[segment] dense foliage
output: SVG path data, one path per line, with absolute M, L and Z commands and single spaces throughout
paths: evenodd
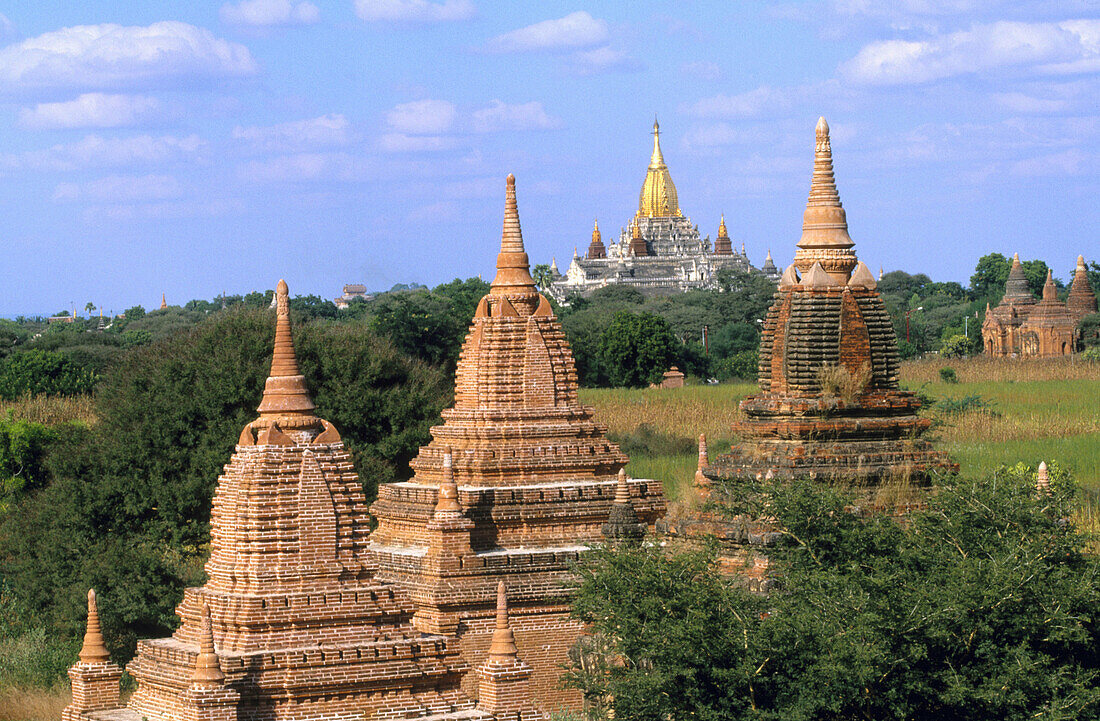
M 65 434 L 55 443 L 47 463 L 52 482 L 0 518 L 0 582 L 7 582 L 15 602 L 35 611 L 40 624 L 62 634 L 79 632 L 86 588 L 94 586 L 110 599 L 102 614 L 111 647 L 126 651 L 136 637 L 165 635 L 175 624 L 173 609 L 185 584 L 197 582 L 207 541 L 210 500 L 220 469 L 228 460 L 242 427 L 254 418 L 270 362 L 274 332 L 271 312 L 241 308 L 215 314 L 192 330 L 135 351 L 114 368 L 97 393 L 97 422 L 94 427 Z M 401 353 L 362 323 L 296 323 L 294 335 L 301 366 L 321 415 L 332 421 L 343 435 L 368 493 L 380 482 L 408 476 L 408 462 L 451 397 L 450 381 L 443 373 Z
M 599 551 L 582 568 L 576 614 L 593 628 L 602 643 L 574 664 L 569 682 L 585 691 L 598 718 L 609 706 L 617 719 L 937 719 L 965 721 L 1045 718 L 1100 719 L 1100 631 L 1095 614 L 1100 606 L 1100 558 L 1083 552 L 1087 539 L 1065 520 L 1073 509 L 1075 487 L 1063 474 L 1055 473 L 1050 495 L 1036 493 L 1033 473 L 1018 467 L 981 481 L 949 480 L 936 489 L 924 510 L 913 512 L 904 524 L 884 515 L 858 516 L 846 494 L 806 482 L 762 488 L 760 499 L 785 530 L 774 556 L 781 570 L 782 587 L 765 598 L 748 593 L 720 572 L 714 549 L 674 554 L 658 547 Z

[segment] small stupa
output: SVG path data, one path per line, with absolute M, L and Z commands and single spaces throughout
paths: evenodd
M 713 253 L 717 255 L 732 255 L 733 251 L 732 244 L 724 218 L 724 214 L 722 214 L 717 237 L 714 246 Z
M 1085 316 L 1097 312 L 1098 308 L 1096 296 L 1090 282 L 1087 268 L 1084 257 L 1079 255 L 1077 259 L 1074 276 L 1066 304 L 1068 310 L 1078 323 Z
M 371 536 L 371 549 L 381 577 L 408 586 L 416 603 L 415 625 L 423 631 L 457 636 L 463 657 L 475 668 L 485 659 L 492 641 L 498 582 L 508 582 L 512 628 L 521 655 L 532 667 L 531 690 L 539 706 L 549 711 L 580 702 L 578 692 L 560 688 L 559 678 L 569 649 L 584 630 L 569 614 L 570 592 L 562 582 L 571 577 L 570 567 L 591 544 L 603 542 L 602 530 L 615 504 L 618 473 L 628 460 L 578 397 L 577 376 L 570 347 L 548 300 L 538 292 L 530 273 L 518 215 L 514 176 L 508 176 L 503 227 L 496 276 L 478 305 L 457 365 L 454 406 L 442 411 L 443 423 L 431 429 L 432 439 L 410 463 L 415 476 L 407 482 L 383 484 L 371 509 L 379 524 Z M 625 489 L 640 521 L 650 527 L 665 508 L 660 482 L 630 478 Z M 477 691 L 469 677 L 465 683 L 471 696 Z
M 857 259 L 835 182 L 828 125 L 823 117 L 817 123 L 813 177 L 794 263 L 785 270 L 764 323 L 759 362 L 759 394 L 740 401 L 745 418 L 732 429 L 739 442 L 707 468 L 705 474 L 715 481 L 771 475 L 780 479 L 798 476 L 837 479 L 861 485 L 874 485 L 898 475 L 920 480 L 958 467 L 920 437 L 931 421 L 916 415 L 921 401 L 898 387 L 898 349 L 893 327 L 870 269 Z
M 606 251 L 606 247 L 603 242 L 597 221 L 595 221 L 592 233 L 592 238 L 586 256 L 587 259 L 602 259 L 607 257 Z

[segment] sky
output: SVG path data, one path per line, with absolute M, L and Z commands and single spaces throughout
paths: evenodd
M 285 277 L 293 294 L 336 297 L 347 282 L 374 289 L 492 274 L 499 244 L 506 174 L 515 173 L 524 240 L 533 264 L 556 259 L 563 272 L 576 245 L 585 250 L 596 217 L 608 242 L 632 217 L 651 150 L 653 117 L 660 120 L 662 147 L 685 214 L 713 239 L 723 212 L 731 235 L 758 267 L 769 248 L 781 268 L 792 259 L 811 178 L 815 120 L 823 114 L 831 125 L 836 178 L 858 255 L 870 266 L 966 282 L 978 258 L 991 251 L 1043 259 L 1066 281 L 1078 254 L 1097 260 L 1100 202 L 1100 0 L 999 1 L 995 0 L 808 0 L 804 2 L 489 2 L 485 0 L 253 0 L 198 2 L 36 0 L 0 7 L 0 316 L 48 314 L 92 303 L 108 312 L 204 298 L 268 289 Z

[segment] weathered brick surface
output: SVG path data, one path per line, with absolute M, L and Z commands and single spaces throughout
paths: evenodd
M 956 465 L 921 437 L 930 422 L 918 416 L 919 399 L 898 387 L 899 357 L 893 328 L 871 272 L 856 257 L 835 183 L 827 124 L 821 119 L 817 127 L 813 179 L 804 217 L 803 232 L 793 263 L 784 273 L 763 326 L 759 367 L 760 393 L 740 401 L 744 417 L 732 429 L 738 441 L 728 452 L 706 465 L 704 443 L 700 446 L 699 494 L 710 498 L 730 491 L 736 480 L 804 477 L 835 480 L 872 489 L 899 476 L 919 486 L 930 474 L 958 469 Z M 696 509 L 662 521 L 659 530 L 669 539 L 692 543 L 706 535 L 716 535 L 724 547 L 723 562 L 728 569 L 743 576 L 753 589 L 766 590 L 771 582 L 767 548 L 778 536 L 770 520 L 745 517 L 730 520 Z M 832 382 L 845 379 L 846 389 L 831 388 Z
M 128 668 L 139 684 L 128 703 L 130 711 L 150 720 L 221 721 L 269 721 L 275 719 L 401 719 L 444 714 L 449 718 L 492 718 L 476 709 L 459 684 L 469 668 L 453 639 L 421 632 L 411 624 L 416 606 L 405 588 L 375 579 L 375 565 L 368 551 L 370 521 L 365 497 L 336 428 L 315 415 L 291 346 L 285 282 L 279 284 L 275 353 L 258 419 L 246 427 L 217 485 L 211 517 L 211 554 L 206 567 L 208 583 L 187 590 L 177 611 L 182 623 L 172 638 L 139 641 L 137 655 Z
M 539 706 L 547 710 L 579 703 L 579 694 L 558 689 L 563 663 L 583 628 L 568 617 L 569 593 L 563 585 L 570 567 L 591 544 L 600 542 L 615 499 L 616 477 L 628 459 L 605 435 L 605 429 L 578 400 L 576 373 L 571 351 L 547 300 L 536 292 L 523 246 L 513 184 L 510 178 L 497 275 L 477 309 L 456 370 L 455 405 L 443 412 L 443 424 L 431 429 L 432 439 L 411 463 L 414 473 L 412 481 L 383 485 L 371 509 L 379 524 L 369 539 L 379 578 L 408 587 L 416 607 L 415 623 L 422 631 L 456 635 L 465 660 L 477 668 L 484 662 L 492 635 L 496 588 L 505 579 L 513 609 L 512 626 L 522 661 L 531 667 L 530 690 Z M 665 511 L 659 482 L 632 479 L 626 486 L 639 518 L 649 526 Z M 461 528 L 437 522 L 438 488 L 452 474 L 462 515 L 470 524 Z M 479 682 L 470 675 L 463 687 L 476 696 Z
M 981 328 L 985 354 L 1002 357 L 1055 357 L 1069 355 L 1075 351 L 1079 322 L 1088 313 L 1096 311 L 1096 299 L 1089 284 L 1083 257 L 1079 257 L 1073 284 L 1065 304 L 1058 300 L 1056 286 L 1049 271 L 1041 300 L 1037 303 L 1029 289 L 1019 258 L 1015 254 L 1006 287 L 1006 293 L 996 308 L 988 308 Z

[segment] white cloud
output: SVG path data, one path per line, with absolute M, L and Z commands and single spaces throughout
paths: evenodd
M 541 103 L 536 101 L 520 104 L 509 105 L 494 99 L 488 107 L 473 112 L 473 127 L 476 132 L 490 132 L 504 130 L 544 130 L 561 128 L 563 124 L 560 119 L 547 114 Z
M 386 133 L 379 138 L 379 149 L 388 153 L 421 152 L 431 152 L 451 149 L 455 144 L 454 139 L 446 136 L 426 135 L 410 135 L 402 133 Z
M 371 170 L 371 165 L 366 158 L 342 152 L 335 152 L 319 153 L 300 153 L 281 156 L 261 161 L 253 161 L 238 167 L 238 175 L 245 181 L 268 183 L 276 182 L 355 181 L 365 179 Z
M 642 63 L 625 52 L 605 46 L 589 50 L 579 51 L 571 55 L 569 65 L 574 72 L 581 75 L 592 75 L 607 72 L 633 72 L 642 69 Z
M 253 152 L 276 152 L 287 153 L 311 147 L 342 145 L 351 141 L 350 124 L 342 114 L 329 114 L 320 117 L 268 126 L 235 127 L 232 133 L 234 139 L 244 141 Z
M 700 100 L 684 109 L 690 115 L 703 118 L 745 118 L 759 115 L 766 111 L 787 108 L 790 103 L 789 91 L 766 86 L 762 86 L 733 96 L 721 94 Z
M 441 100 L 426 99 L 397 105 L 387 113 L 387 121 L 391 128 L 401 134 L 416 135 L 429 135 L 445 133 L 453 126 L 457 113 L 454 103 Z
M 236 4 L 226 4 L 219 10 L 222 22 L 232 25 L 242 25 L 260 27 L 311 24 L 318 22 L 320 13 L 317 6 L 308 1 L 294 2 L 290 0 L 243 0 Z
M 1061 177 L 1080 174 L 1083 166 L 1089 161 L 1082 152 L 1075 148 L 1058 153 L 1020 160 L 1010 164 L 1009 171 L 1016 177 L 1039 177 L 1050 176 Z
M 72 101 L 40 103 L 33 108 L 21 109 L 18 122 L 22 128 L 41 130 L 46 129 L 101 128 L 124 127 L 138 125 L 158 118 L 162 112 L 161 103 L 155 98 L 147 96 L 94 93 L 84 93 Z
M 1008 110 L 1019 113 L 1052 113 L 1066 111 L 1069 106 L 1069 101 L 1062 99 L 1046 99 L 1036 97 L 1019 92 L 995 93 L 992 98 Z
M 518 52 L 540 50 L 568 50 L 593 47 L 607 42 L 609 36 L 608 25 L 605 20 L 593 18 L 588 12 L 578 11 L 561 18 L 543 21 L 494 37 L 487 42 L 486 49 L 495 52 Z
M 232 212 L 240 212 L 244 210 L 244 204 L 238 199 L 219 199 L 210 200 L 170 200 L 136 203 L 124 203 L 93 205 L 86 208 L 83 217 L 88 224 L 100 224 L 105 221 L 124 222 L 138 220 L 161 220 L 200 217 L 213 217 L 222 216 Z
M 181 185 L 174 176 L 150 174 L 142 176 L 109 176 L 82 184 L 67 182 L 58 184 L 53 195 L 54 201 L 65 201 L 88 200 L 114 202 L 127 202 L 161 200 L 175 198 L 181 196 Z
M 354 5 L 356 15 L 366 21 L 411 22 L 439 22 L 465 20 L 472 17 L 477 13 L 473 3 L 468 0 L 446 0 L 441 3 L 435 3 L 424 0 L 355 0 Z
M 934 36 L 924 40 L 891 40 L 874 42 L 862 48 L 855 57 L 841 65 L 840 72 L 850 80 L 871 84 L 915 84 L 976 72 L 1025 66 L 1040 74 L 1064 74 L 1100 71 L 1100 20 L 1077 20 L 1058 22 L 1001 22 L 974 26 L 969 30 Z
M 0 39 L 7 39 L 17 36 L 16 27 L 8 17 L 1 13 L 0 14 Z
M 722 74 L 720 66 L 714 62 L 706 61 L 693 61 L 682 64 L 680 67 L 682 73 L 696 77 L 703 80 L 713 81 L 721 78 Z
M 24 40 L 0 50 L 0 90 L 11 91 L 57 88 L 114 88 L 163 84 L 168 81 L 185 79 L 190 80 L 250 75 L 258 71 L 258 66 L 245 46 L 217 38 L 207 30 L 181 22 L 165 21 L 142 27 L 131 27 L 109 24 L 67 27 Z
M 156 137 L 145 135 L 122 138 L 107 138 L 96 135 L 88 135 L 82 140 L 69 144 L 59 144 L 46 149 L 0 156 L 0 167 L 56 171 L 69 171 L 91 167 L 105 167 L 163 163 L 179 160 L 197 160 L 207 144 L 196 135 L 184 137 L 164 136 Z

